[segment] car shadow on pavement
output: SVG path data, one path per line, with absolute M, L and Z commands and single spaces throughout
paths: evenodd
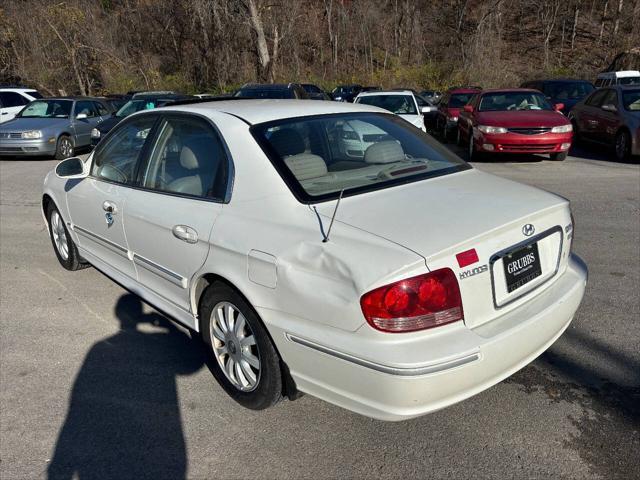
M 613 163 L 626 164 L 638 164 L 640 159 L 632 157 L 624 161 L 621 161 L 616 158 L 613 147 L 589 142 L 582 142 L 579 144 L 574 144 L 570 151 L 570 155 L 577 158 L 589 160 L 595 160 Z
M 143 313 L 141 300 L 133 294 L 125 294 L 117 302 L 115 313 L 121 324 L 121 331 L 96 343 L 89 351 L 75 380 L 66 419 L 58 437 L 54 454 L 48 469 L 48 479 L 144 479 L 186 478 L 187 457 L 176 383 L 176 376 L 195 374 L 204 364 L 205 355 L 202 345 L 158 313 Z

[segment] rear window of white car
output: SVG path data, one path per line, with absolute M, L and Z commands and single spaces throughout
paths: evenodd
M 356 102 L 359 103 L 378 107 L 400 115 L 406 114 L 411 115 L 417 114 L 416 106 L 412 95 L 367 95 L 358 98 Z
M 253 126 L 251 130 L 256 139 L 296 197 L 303 203 L 310 203 L 337 198 L 341 192 L 346 196 L 453 173 L 471 168 L 468 164 L 442 146 L 428 135 L 417 129 L 401 118 L 392 114 L 362 113 L 322 115 L 281 120 Z

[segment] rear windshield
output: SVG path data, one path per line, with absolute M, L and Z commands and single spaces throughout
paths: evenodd
M 631 90 L 629 91 L 624 91 L 622 95 L 622 101 L 623 105 L 626 110 L 631 111 L 640 112 L 640 90 Z
M 551 97 L 557 100 L 580 99 L 586 96 L 594 90 L 593 85 L 588 82 L 560 82 L 556 83 L 548 83 L 544 85 L 543 90 L 546 96 Z
M 390 114 L 362 113 L 323 115 L 288 119 L 256 125 L 251 130 L 255 138 L 298 199 L 305 203 L 309 203 L 337 198 L 343 190 L 345 196 L 384 188 L 468 169 L 469 165 L 442 146 L 428 135 L 417 129 L 401 118 Z
M 250 89 L 249 88 L 240 90 L 234 95 L 237 97 L 242 97 L 260 99 L 288 99 L 293 98 L 292 92 L 287 89 Z
M 618 84 L 623 85 L 640 85 L 640 77 L 623 77 L 619 79 L 618 80 Z
M 373 95 L 369 96 L 364 96 L 359 98 L 356 102 L 363 104 L 370 105 L 382 108 L 396 114 L 417 114 L 415 103 L 412 96 L 408 95 Z
M 452 94 L 450 99 L 448 103 L 448 107 L 455 108 L 461 108 L 468 103 L 471 98 L 475 93 L 466 93 L 462 94 Z
M 496 111 L 519 110 L 554 110 L 542 94 L 533 92 L 495 92 L 497 93 L 486 94 L 482 95 L 479 106 L 479 111 Z

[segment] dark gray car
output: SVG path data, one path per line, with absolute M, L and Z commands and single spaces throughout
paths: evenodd
M 75 97 L 73 98 L 49 98 L 36 100 L 30 103 L 11 120 L 0 125 L 0 156 L 53 156 L 57 159 L 62 159 L 73 156 L 75 149 L 91 146 L 91 130 L 104 120 L 111 116 L 111 111 L 108 105 L 101 99 L 85 97 Z
M 585 99 L 577 104 L 570 112 L 569 117 L 573 125 L 575 140 L 580 141 L 585 140 L 614 146 L 617 159 L 623 161 L 634 155 L 640 155 L 640 86 L 617 86 L 598 89 Z

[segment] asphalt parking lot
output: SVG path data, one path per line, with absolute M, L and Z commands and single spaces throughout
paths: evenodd
M 640 165 L 610 162 L 604 154 L 579 151 L 562 163 L 534 157 L 473 164 L 478 168 L 558 193 L 571 199 L 576 222 L 574 251 L 588 263 L 590 275 L 586 296 L 571 327 L 548 352 L 517 374 L 476 397 L 429 416 L 401 423 L 386 423 L 368 419 L 307 396 L 262 412 L 246 411 L 227 397 L 208 371 L 199 342 L 94 269 L 67 272 L 57 264 L 40 212 L 41 179 L 56 162 L 47 160 L 0 160 L 0 479 L 62 478 L 352 478 L 527 478 L 640 478 Z

